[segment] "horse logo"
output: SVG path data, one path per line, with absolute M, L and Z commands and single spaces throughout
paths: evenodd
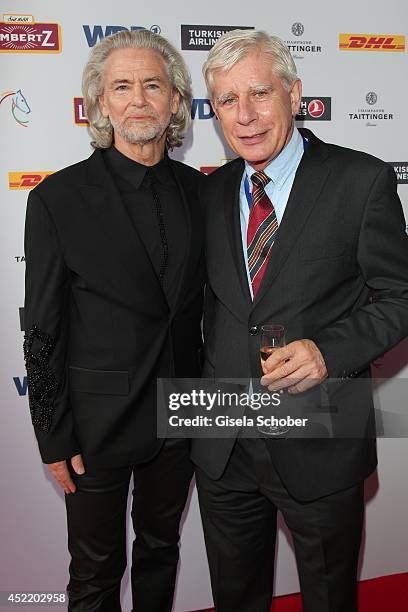
M 15 120 L 19 125 L 23 127 L 28 127 L 29 119 L 24 120 L 24 115 L 28 115 L 31 111 L 26 99 L 21 90 L 15 91 L 7 91 L 0 94 L 0 105 L 7 99 L 11 99 L 11 112 Z

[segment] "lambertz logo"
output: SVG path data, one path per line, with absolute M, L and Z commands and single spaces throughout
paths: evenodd
M 327 121 L 331 120 L 331 97 L 302 97 L 302 99 L 299 111 L 296 117 L 296 120 L 301 121 L 314 121 L 318 120 L 323 121 Z
M 134 31 L 148 29 L 144 26 L 138 25 L 125 26 L 119 25 L 104 25 L 106 26 L 98 25 L 83 25 L 83 30 L 89 47 L 93 47 L 98 41 L 119 31 L 126 30 Z M 157 34 L 161 34 L 161 28 L 157 24 L 150 26 L 149 30 Z
M 37 186 L 41 182 L 48 176 L 53 173 L 52 171 L 38 172 L 8 172 L 9 185 L 9 189 L 14 190 L 30 190 Z
M 368 127 L 376 127 L 378 123 L 395 119 L 393 113 L 386 112 L 385 108 L 374 108 L 374 106 L 378 100 L 378 96 L 376 92 L 370 91 L 365 96 L 365 102 L 371 106 L 368 108 L 359 108 L 354 112 L 349 112 L 348 115 L 349 119 L 353 121 L 366 121 L 365 125 Z
M 400 161 L 398 162 L 388 162 L 393 168 L 396 175 L 398 184 L 408 184 L 408 161 Z
M 74 120 L 76 125 L 85 126 L 90 125 L 85 115 L 83 99 L 82 97 L 74 97 L 73 101 L 74 107 Z
M 215 114 L 212 108 L 211 103 L 209 99 L 193 99 L 192 102 L 191 113 L 191 117 L 193 120 L 196 119 L 204 120 L 211 119 L 215 116 Z
M 238 29 L 242 29 L 246 30 L 255 28 L 252 26 L 240 26 L 206 25 L 189 25 L 181 24 L 181 46 L 182 50 L 208 50 L 214 46 L 214 45 L 221 36 L 227 32 Z
M 12 115 L 14 119 L 19 125 L 23 127 L 27 127 L 29 123 L 28 115 L 32 112 L 24 95 L 20 89 L 16 91 L 11 90 L 0 93 L 0 105 L 4 103 L 4 106 L 7 106 L 7 102 L 11 102 L 10 110 Z
M 322 52 L 322 46 L 321 44 L 311 40 L 306 40 L 298 39 L 305 33 L 305 28 L 303 24 L 299 22 L 295 22 L 291 27 L 291 34 L 299 38 L 296 40 L 291 40 L 289 39 L 284 41 L 287 46 L 295 59 L 303 59 L 306 55 L 320 53 Z
M 339 33 L 339 49 L 345 51 L 371 51 L 394 52 L 405 52 L 405 36 L 401 35 L 365 34 L 359 34 Z
M 59 24 L 55 23 L 36 23 L 32 15 L 21 15 L 5 14 L 0 25 L 0 52 L 46 53 L 57 53 L 61 52 L 62 46 L 61 29 Z

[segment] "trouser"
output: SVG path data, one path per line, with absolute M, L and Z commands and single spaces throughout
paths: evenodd
M 275 469 L 263 438 L 237 441 L 223 476 L 219 480 L 213 481 L 200 469 L 196 468 L 196 478 L 216 612 L 269 612 L 272 598 L 277 511 L 280 510 L 292 535 L 300 582 L 304 612 L 356 612 L 357 569 L 363 519 L 363 483 L 310 502 L 300 502 L 291 497 Z
M 70 577 L 68 586 L 69 612 L 120 612 L 120 583 L 126 567 L 126 514 L 129 485 L 132 474 L 134 481 L 132 508 L 132 521 L 136 538 L 133 544 L 131 578 L 133 605 L 134 612 L 171 612 L 178 560 L 179 524 L 188 494 L 193 468 L 189 456 L 189 445 L 187 440 L 174 439 L 166 441 L 155 458 L 143 464 L 110 470 L 87 470 L 83 476 L 73 475 L 77 488 L 76 493 L 66 495 L 68 531 L 68 547 L 72 558 L 69 569 Z

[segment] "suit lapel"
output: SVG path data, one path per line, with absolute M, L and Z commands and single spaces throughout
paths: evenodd
M 246 306 L 250 306 L 252 302 L 248 284 L 245 261 L 243 252 L 240 215 L 240 187 L 244 168 L 244 164 L 242 160 L 238 159 L 233 162 L 231 178 L 224 181 L 223 188 L 223 195 L 225 222 L 225 226 L 227 230 L 230 250 L 234 264 L 235 273 L 238 278 L 240 289 L 240 300 L 244 299 Z M 229 279 L 227 284 L 231 284 L 231 279 Z
M 148 270 L 143 276 L 143 291 L 151 300 L 157 300 L 156 306 L 161 303 L 167 309 L 167 303 L 162 288 L 144 244 L 128 215 L 112 178 L 107 170 L 100 151 L 96 150 L 89 159 L 87 184 L 81 185 L 80 190 L 87 205 L 91 210 L 98 227 L 104 235 L 106 243 L 106 248 L 111 254 L 110 260 L 112 264 L 111 273 L 111 280 L 115 285 L 120 294 L 126 294 L 128 298 L 133 291 L 140 291 L 140 270 Z
M 317 202 L 322 189 L 328 177 L 330 170 L 327 160 L 328 155 L 324 143 L 318 140 L 311 132 L 303 130 L 309 140 L 309 146 L 305 151 L 296 173 L 295 178 L 285 210 L 263 279 L 254 302 L 254 308 L 264 299 L 277 276 L 282 269 L 285 261 L 293 249 L 303 227 Z

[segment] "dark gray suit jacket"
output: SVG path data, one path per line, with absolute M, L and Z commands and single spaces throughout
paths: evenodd
M 239 215 L 239 191 L 244 165 L 240 158 L 220 168 L 208 178 L 201 195 L 206 212 L 206 249 L 208 280 L 205 307 L 205 360 L 204 375 L 210 377 L 257 377 L 261 375 L 259 355 L 259 327 L 266 322 L 282 322 L 287 330 L 287 342 L 305 337 L 314 340 L 324 357 L 329 377 L 342 380 L 328 387 L 329 403 L 335 408 L 334 435 L 343 439 L 303 439 L 269 440 L 268 445 L 275 465 L 288 490 L 298 499 L 312 499 L 350 486 L 366 477 L 376 466 L 372 394 L 367 381 L 370 363 L 408 334 L 408 241 L 402 207 L 397 195 L 395 174 L 389 165 L 369 155 L 322 142 L 308 130 L 301 130 L 309 142 L 298 169 L 270 260 L 255 301 L 251 301 L 243 257 Z M 192 459 L 214 479 L 222 474 L 235 439 L 223 440 L 194 440 Z M 353 422 L 353 434 L 348 430 Z

